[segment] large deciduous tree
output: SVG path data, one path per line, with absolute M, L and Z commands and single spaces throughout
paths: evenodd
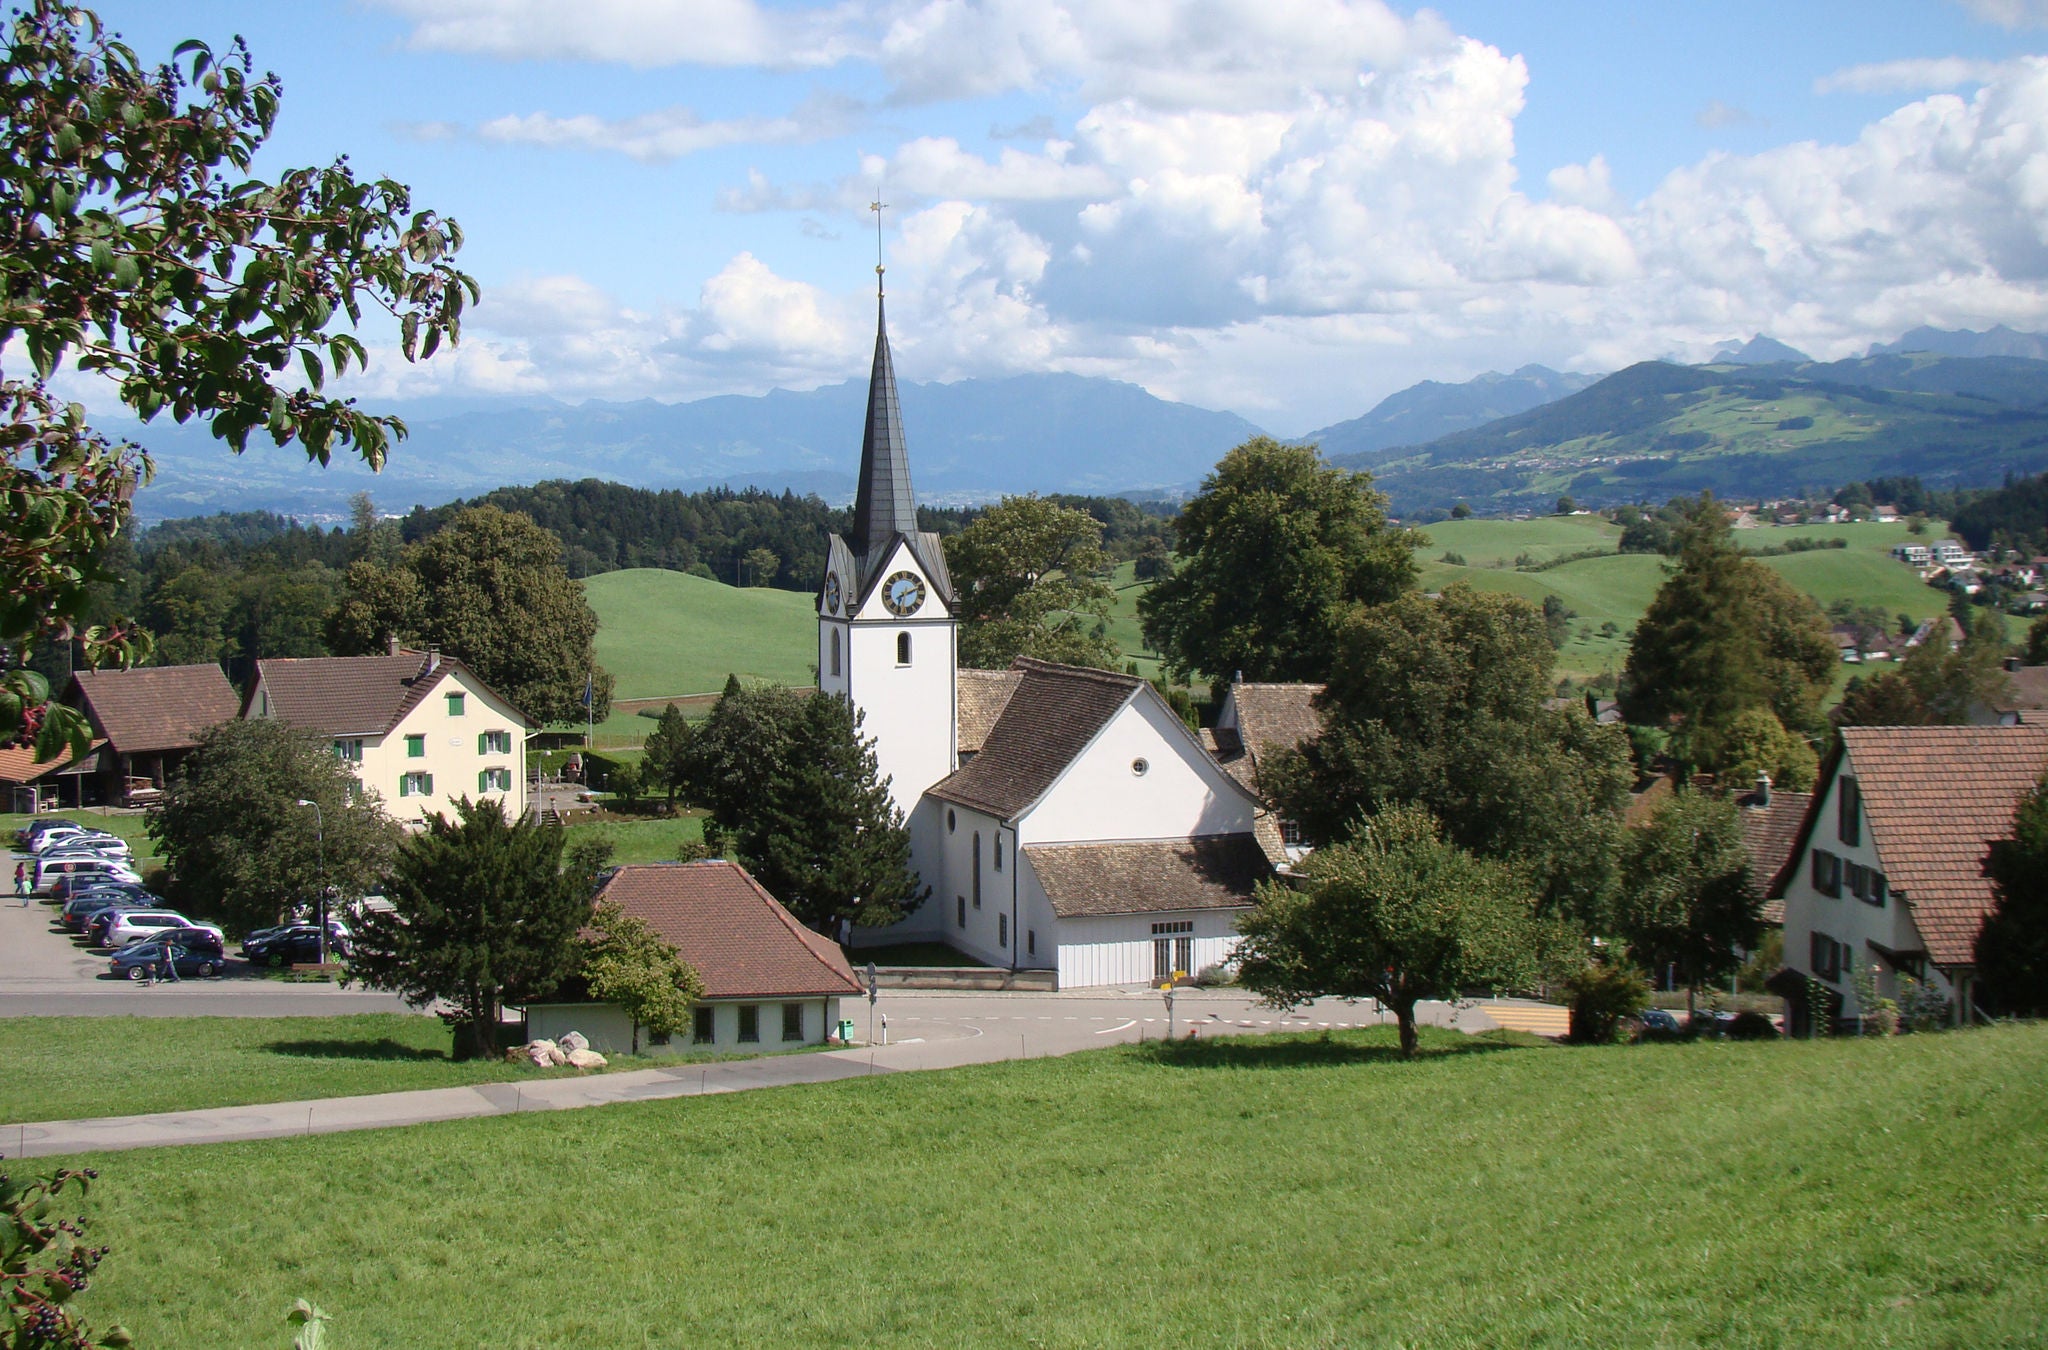
M 1278 757 L 1262 785 L 1283 817 L 1296 821 L 1317 845 L 1341 842 L 1367 818 L 1400 805 L 1417 805 L 1434 814 L 1454 843 L 1487 857 L 1516 860 L 1528 868 L 1546 905 L 1586 916 L 1598 911 L 1611 881 L 1622 810 L 1633 778 L 1627 739 L 1619 728 L 1597 726 L 1579 705 L 1549 708 L 1554 654 L 1540 610 L 1526 600 L 1456 584 L 1436 598 L 1410 592 L 1391 603 L 1356 612 L 1341 632 L 1322 705 L 1326 729 L 1297 753 Z
M 329 642 L 338 654 L 382 652 L 394 637 L 410 645 L 433 645 L 466 663 L 483 681 L 536 723 L 583 721 L 586 678 L 593 687 L 593 717 L 606 717 L 614 682 L 592 653 L 597 621 L 582 587 L 563 567 L 560 540 L 521 514 L 483 505 L 462 510 L 447 526 L 405 550 L 396 564 L 387 566 L 365 558 L 347 571 L 348 595 L 328 623 Z
M 1388 528 L 1385 496 L 1371 489 L 1371 476 L 1327 466 L 1313 446 L 1286 446 L 1259 436 L 1226 454 L 1176 521 L 1176 567 L 1140 598 L 1139 609 L 1146 641 L 1183 677 L 1198 672 L 1225 683 L 1238 673 L 1253 681 L 1321 680 L 1333 664 L 1342 622 L 1354 605 L 1389 602 L 1411 586 L 1417 573 L 1411 550 L 1423 541 L 1414 531 Z
M 1116 596 L 1100 575 L 1110 564 L 1100 542 L 1104 526 L 1087 513 L 1034 495 L 1007 498 L 944 541 L 947 563 L 961 605 L 960 664 L 983 669 L 1006 668 L 1018 655 L 1100 668 L 1115 668 L 1120 654 L 1105 629 Z
M 1671 728 L 1678 757 L 1698 767 L 1719 767 L 1734 719 L 1752 708 L 1766 707 L 1791 731 L 1814 735 L 1824 728 L 1819 706 L 1831 688 L 1839 657 L 1825 617 L 1816 603 L 1761 563 L 1742 556 L 1726 539 L 1724 514 L 1716 508 L 1684 529 L 1678 566 L 1658 592 L 1635 631 L 1619 697 L 1629 722 Z
M 1988 864 L 1997 896 L 1996 907 L 1979 934 L 1975 946 L 1976 961 L 1985 990 L 1985 1001 L 2001 1013 L 2022 1016 L 2048 1016 L 2048 782 L 2042 783 L 2020 803 L 2012 837 L 1993 846 Z
M 272 924 L 284 915 L 313 906 L 323 885 L 345 898 L 373 891 L 394 853 L 400 829 L 383 813 L 375 791 L 359 787 L 349 766 L 334 755 L 326 738 L 271 718 L 232 720 L 204 731 L 148 818 L 147 827 L 168 870 L 167 897 L 194 914 L 216 915 L 242 929 Z M 317 802 L 320 811 L 296 804 L 301 801 Z
M 640 1031 L 644 1028 L 663 1040 L 690 1029 L 692 1005 L 703 996 L 703 983 L 694 969 L 680 957 L 678 949 L 655 933 L 642 919 L 626 914 L 616 902 L 603 901 L 592 918 L 581 970 L 593 1000 L 617 1005 L 632 1022 L 631 1053 L 638 1055 Z
M 1730 798 L 1682 790 L 1663 802 L 1647 824 L 1629 831 L 1622 853 L 1622 881 L 1613 910 L 1612 931 L 1626 942 L 1635 961 L 1656 973 L 1672 968 L 1692 993 L 1736 970 L 1762 933 L 1761 901 L 1751 886 L 1750 859 L 1743 841 L 1740 810 Z
M 1267 883 L 1255 908 L 1240 919 L 1239 982 L 1273 1007 L 1292 1007 L 1315 998 L 1374 999 L 1396 1015 L 1402 1055 L 1411 1057 L 1417 1045 L 1415 1005 L 1480 986 L 1512 993 L 1534 989 L 1552 963 L 1574 946 L 1563 927 L 1540 919 L 1531 895 L 1513 867 L 1476 857 L 1446 840 L 1428 812 L 1410 806 L 1386 810 L 1352 841 L 1317 849 L 1302 865 L 1299 888 Z
M 326 378 L 367 362 L 365 346 L 336 322 L 358 323 L 368 308 L 394 315 L 407 360 L 454 340 L 476 284 L 447 261 L 463 240 L 455 222 L 412 207 L 408 188 L 388 180 L 360 181 L 346 162 L 259 179 L 249 169 L 276 119 L 282 87 L 274 75 L 259 78 L 239 41 L 221 60 L 202 43 L 181 43 L 168 63 L 154 68 L 109 35 L 91 11 L 50 0 L 35 0 L 10 18 L 0 59 L 0 123 L 9 152 L 0 159 L 0 351 L 23 353 L 29 370 L 0 378 L 0 648 L 15 658 L 32 640 L 83 638 L 90 660 L 127 662 L 147 653 L 146 636 L 120 621 L 75 632 L 107 570 L 109 547 L 128 523 L 132 493 L 152 472 L 146 455 L 93 432 L 81 407 L 53 399 L 45 382 L 62 367 L 100 375 L 137 416 L 202 420 L 237 453 L 259 432 L 281 446 L 295 441 L 323 465 L 339 447 L 377 467 L 405 426 L 323 391 Z M 40 756 L 88 743 L 84 720 L 47 700 L 48 685 L 23 670 L 0 674 L 0 739 L 34 733 Z
M 497 1055 L 502 1007 L 548 996 L 574 971 L 580 956 L 576 934 L 592 915 L 588 878 L 563 867 L 564 836 L 560 826 L 507 821 L 495 799 L 475 802 L 458 800 L 454 822 L 438 814 L 400 845 L 387 888 L 392 912 L 368 911 L 359 918 L 349 978 L 400 994 L 417 1005 L 444 1000 L 454 1011 L 443 1015 L 454 1030 L 458 1056 Z

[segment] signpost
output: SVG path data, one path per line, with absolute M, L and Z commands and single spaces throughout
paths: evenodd
M 878 973 L 876 965 L 872 962 L 868 962 L 864 971 L 867 988 L 867 996 L 870 1007 L 870 1028 L 869 1043 L 873 1045 L 875 1037 L 875 1007 L 878 997 Z M 886 1018 L 883 1023 L 886 1029 Z

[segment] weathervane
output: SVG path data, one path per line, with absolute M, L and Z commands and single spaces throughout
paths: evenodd
M 883 259 L 883 226 L 882 213 L 886 208 L 887 204 L 880 200 L 880 188 L 878 184 L 878 198 L 870 203 L 870 209 L 876 214 L 877 244 L 877 263 L 876 267 L 878 299 L 883 293 L 883 276 L 885 269 Z

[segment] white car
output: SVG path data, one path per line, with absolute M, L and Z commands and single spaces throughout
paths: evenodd
M 82 848 L 92 849 L 118 847 L 125 850 L 128 846 L 120 837 L 105 832 L 71 829 L 44 831 L 30 843 L 30 851 L 38 855 L 54 852 Z
M 87 876 L 99 880 L 140 883 L 141 875 L 127 861 L 113 858 L 83 855 L 65 855 L 37 859 L 35 873 L 35 890 L 45 893 L 60 876 Z
M 224 942 L 224 933 L 215 925 L 192 921 L 176 911 L 162 910 L 134 910 L 122 912 L 108 926 L 104 942 L 107 948 L 119 948 L 139 940 L 157 936 L 166 928 L 195 928 L 210 932 Z

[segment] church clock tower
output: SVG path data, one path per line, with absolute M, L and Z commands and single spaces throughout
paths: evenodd
M 821 692 L 847 697 L 863 715 L 862 734 L 874 739 L 880 772 L 889 779 L 895 804 L 909 818 L 925 790 L 957 768 L 956 703 L 957 633 L 955 598 L 938 534 L 918 530 L 880 284 L 883 268 L 878 264 L 878 323 L 856 500 L 849 534 L 830 536 L 826 569 L 818 599 L 819 631 L 818 667 Z

